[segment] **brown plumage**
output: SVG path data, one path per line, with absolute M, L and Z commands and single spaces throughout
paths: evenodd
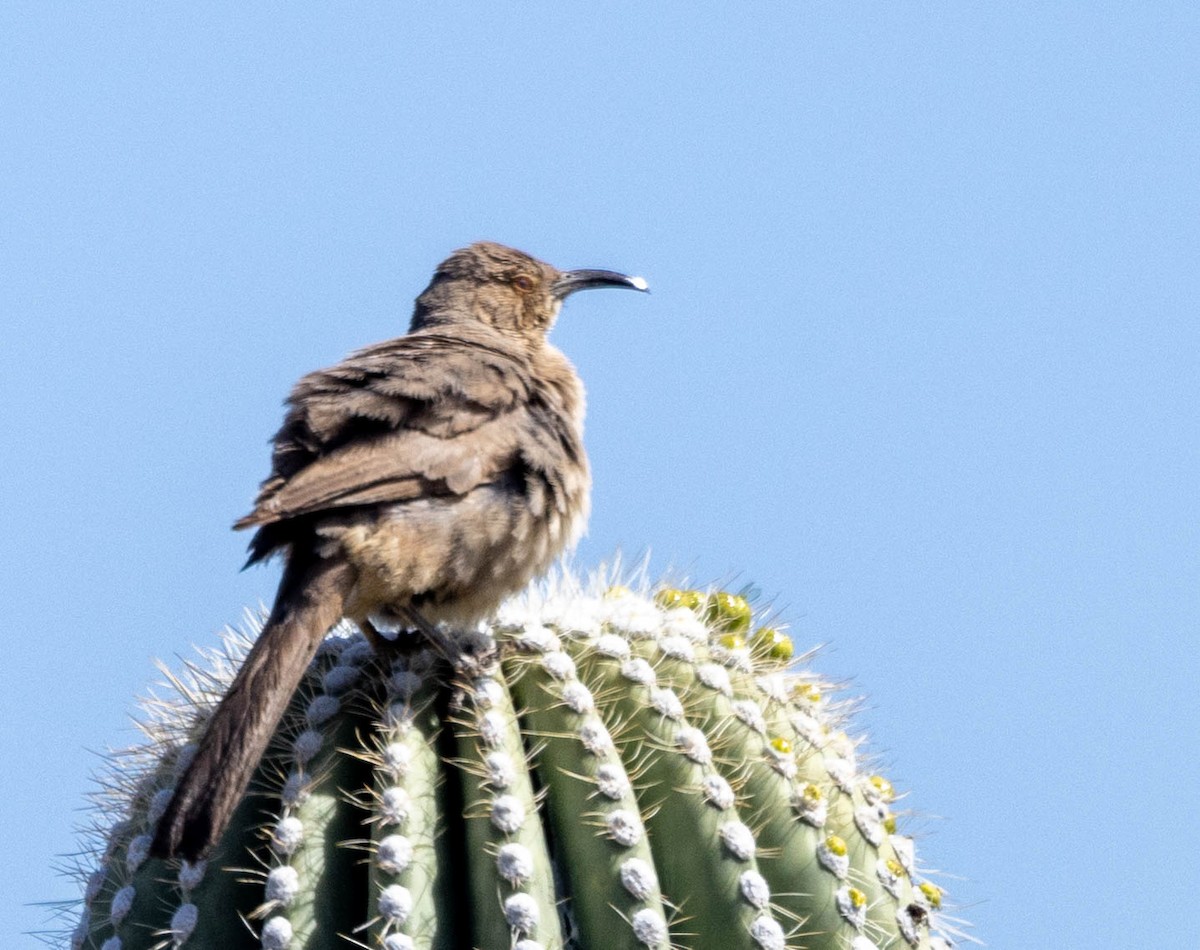
M 153 854 L 196 859 L 218 841 L 291 696 L 327 630 L 344 615 L 368 630 L 374 614 L 414 619 L 426 628 L 441 621 L 465 624 L 479 619 L 545 569 L 582 531 L 588 513 L 590 478 L 582 441 L 584 390 L 570 362 L 545 340 L 564 298 L 576 290 L 609 285 L 645 290 L 645 282 L 609 271 L 560 271 L 513 249 L 480 242 L 450 256 L 418 299 L 408 335 L 358 351 L 337 365 L 302 377 L 289 396 L 286 418 L 275 439 L 271 475 L 263 482 L 254 509 L 234 527 L 255 528 L 250 563 L 281 552 L 287 563 L 271 616 L 213 717 L 158 826 Z

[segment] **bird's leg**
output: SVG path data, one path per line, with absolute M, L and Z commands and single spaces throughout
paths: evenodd
M 397 617 L 404 623 L 420 632 L 434 650 L 455 669 L 459 668 L 463 651 L 458 643 L 451 637 L 431 623 L 413 607 L 395 606 L 393 610 Z
M 369 619 L 365 617 L 354 621 L 372 647 L 377 656 L 382 657 L 396 651 L 397 647 L 395 641 L 383 636 Z
M 417 610 L 411 607 L 399 607 L 394 609 L 398 617 L 422 634 L 436 653 L 444 659 L 456 673 L 472 679 L 491 666 L 494 659 L 489 653 L 485 654 L 471 649 L 469 644 L 448 634 L 430 622 Z
M 423 635 L 430 647 L 450 666 L 452 691 L 450 695 L 450 709 L 463 710 L 468 704 L 468 697 L 473 695 L 473 683 L 480 676 L 494 668 L 496 657 L 494 650 L 471 650 L 469 643 L 458 640 L 432 624 L 413 607 L 396 608 L 396 614 Z

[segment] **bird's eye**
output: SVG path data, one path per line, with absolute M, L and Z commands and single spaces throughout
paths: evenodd
M 524 293 L 530 292 L 533 288 L 533 280 L 529 276 L 523 275 L 516 275 L 512 281 L 513 285 L 519 290 Z

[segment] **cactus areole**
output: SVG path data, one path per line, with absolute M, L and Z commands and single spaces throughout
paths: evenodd
M 871 948 L 947 948 L 940 887 L 920 877 L 911 840 L 897 829 L 892 784 L 860 766 L 840 705 L 826 685 L 795 664 L 791 641 L 777 625 L 763 625 L 746 598 L 725 592 L 582 585 L 567 575 L 508 603 L 485 631 L 471 633 L 495 658 L 459 675 L 419 645 L 379 658 L 360 637 L 336 630 L 319 651 L 227 833 L 214 853 L 198 864 L 162 862 L 146 856 L 155 821 L 242 647 L 231 634 L 226 651 L 171 678 L 179 698 L 146 702 L 146 745 L 114 755 L 96 798 L 101 810 L 80 868 L 85 906 L 68 944 L 75 950 L 409 948 L 528 950 Z

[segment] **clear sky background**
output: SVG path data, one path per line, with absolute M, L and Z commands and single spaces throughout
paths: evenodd
M 580 563 L 651 550 L 653 571 L 681 565 L 698 580 L 752 581 L 782 606 L 799 645 L 828 644 L 816 667 L 868 698 L 862 722 L 887 773 L 908 794 L 921 853 L 980 936 L 995 948 L 1193 948 L 1200 944 L 1197 796 L 1200 410 L 1200 16 L 1194 3 L 262 3 L 16 3 L 0 7 L 0 566 L 6 642 L 0 737 L 0 945 L 30 947 L 47 914 L 32 903 L 74 896 L 50 865 L 71 849 L 96 749 L 129 743 L 132 699 L 156 678 L 151 658 L 186 654 L 275 590 L 277 567 L 239 572 L 246 538 L 229 530 L 264 476 L 282 397 L 297 376 L 406 328 L 412 299 L 447 252 L 480 237 L 514 244 L 563 267 L 600 266 L 645 274 L 654 294 L 595 293 L 571 299 L 553 336 L 588 381 L 595 509 Z

